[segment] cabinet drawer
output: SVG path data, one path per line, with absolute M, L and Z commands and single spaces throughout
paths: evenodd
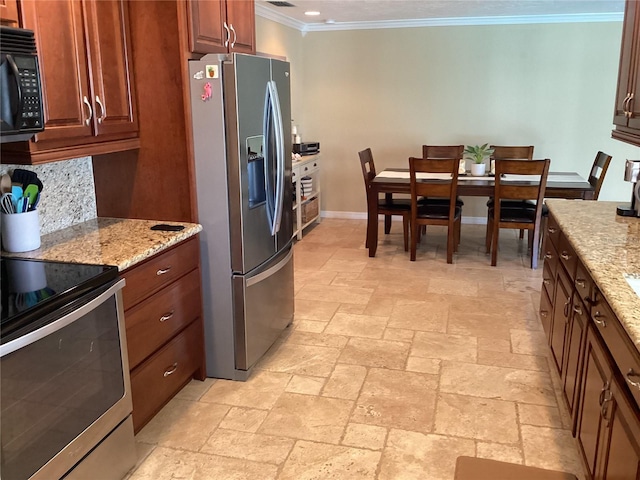
M 558 249 L 558 257 L 560 262 L 565 268 L 572 282 L 575 280 L 577 260 L 577 256 L 573 248 L 567 239 L 562 233 L 559 238 Z
M 142 264 L 124 272 L 123 276 L 126 280 L 127 284 L 123 290 L 124 310 L 128 309 L 149 295 L 176 280 L 199 265 L 199 252 L 197 236 L 175 247 L 150 259 Z
M 200 283 L 199 269 L 197 269 L 166 287 L 153 296 L 147 299 L 125 312 L 125 317 L 128 353 L 130 370 L 134 368 L 141 362 L 170 339 L 177 332 L 200 316 L 201 306 Z
M 201 336 L 201 325 L 199 321 L 195 321 L 169 343 L 131 373 L 134 430 L 138 432 L 148 421 L 192 376 L 199 367 L 203 352 Z
M 591 316 L 598 330 L 617 366 L 626 384 L 637 403 L 640 407 L 640 355 L 609 306 L 606 302 L 599 290 L 595 288 L 594 297 L 595 301 L 591 310 Z
M 303 176 L 315 173 L 319 170 L 319 162 L 318 160 L 314 160 L 307 163 L 298 167 L 298 169 L 300 176 Z
M 547 223 L 546 231 L 545 233 L 553 243 L 557 250 L 559 246 L 560 229 L 557 222 L 553 216 L 549 215 Z
M 591 303 L 592 286 L 592 282 L 591 278 L 586 269 L 580 260 L 578 258 L 576 269 L 576 274 L 574 283 L 576 291 L 586 306 L 588 311 L 590 311 L 589 307 Z

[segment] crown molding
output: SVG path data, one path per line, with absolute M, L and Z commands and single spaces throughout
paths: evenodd
M 492 16 L 484 17 L 462 17 L 382 21 L 362 22 L 337 22 L 329 24 L 323 23 L 304 23 L 286 16 L 266 7 L 256 3 L 255 8 L 256 14 L 263 17 L 304 32 L 371 29 L 402 28 L 446 26 L 510 25 L 529 24 L 564 23 L 622 22 L 624 13 L 571 14 L 555 15 Z

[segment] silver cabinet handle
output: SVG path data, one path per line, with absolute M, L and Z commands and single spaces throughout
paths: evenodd
M 573 307 L 573 311 L 579 315 L 583 315 L 583 312 L 580 306 L 578 305 L 574 305 Z
M 163 377 L 167 377 L 172 374 L 176 371 L 178 367 L 178 363 L 176 362 L 166 370 L 165 371 L 163 375 Z
M 608 379 L 603 386 L 599 395 L 599 405 L 602 406 L 604 398 L 605 392 L 609 389 L 610 383 L 610 382 Z
M 557 229 L 553 227 L 550 227 L 549 226 L 548 231 L 551 234 L 555 234 L 557 231 Z
M 576 283 L 577 286 L 581 288 L 585 288 L 586 286 L 586 281 L 583 279 L 576 279 L 575 283 Z
M 593 316 L 593 319 L 596 324 L 604 328 L 606 327 L 606 321 L 603 319 L 599 319 L 604 316 L 598 311 L 596 311 Z
M 640 374 L 636 373 L 633 369 L 628 369 L 630 370 L 626 373 L 625 378 L 626 382 L 631 386 L 636 388 L 640 390 L 640 381 L 635 381 L 630 379 L 632 378 L 629 377 L 633 377 L 640 378 Z
M 565 251 L 563 251 L 561 255 L 560 255 L 563 260 L 567 261 L 572 257 Z
M 541 316 L 546 318 L 548 316 L 548 312 L 548 311 L 544 310 L 540 311 L 540 313 Z
M 160 317 L 159 321 L 162 322 L 164 322 L 170 319 L 174 316 L 175 311 L 173 310 L 171 310 L 171 311 L 167 313 Z
M 543 280 L 543 284 L 548 285 L 552 284 L 551 283 L 551 280 L 546 278 L 544 279 Z
M 237 35 L 235 30 L 232 24 L 229 24 L 229 29 L 233 32 L 234 38 L 232 43 L 231 44 L 231 48 L 234 48 L 237 39 Z
M 167 268 L 157 270 L 156 275 L 159 276 L 167 273 L 171 270 L 171 266 L 165 267 Z
M 88 113 L 88 118 L 84 120 L 85 125 L 89 126 L 91 122 L 91 120 L 93 116 L 93 110 L 91 105 L 86 95 L 83 98 L 83 103 L 87 106 L 89 114 Z
M 230 35 L 230 31 L 228 26 L 225 21 L 224 23 L 223 21 L 223 26 L 226 31 L 227 35 L 224 46 L 227 47 L 229 46 Z
M 568 320 L 570 309 L 571 297 L 569 296 L 566 301 L 563 308 L 564 318 L 565 316 L 565 321 L 569 321 Z
M 629 99 L 630 95 L 628 92 L 624 99 L 622 104 L 623 108 L 624 115 L 626 118 L 628 113 L 627 110 L 627 103 Z
M 545 258 L 546 259 L 552 259 L 553 257 L 553 255 L 551 253 L 547 252 L 547 254 L 546 252 L 544 256 Z
M 626 111 L 628 118 L 630 118 L 632 117 L 631 105 L 631 102 L 634 98 L 634 93 L 631 93 L 628 100 L 627 101 L 627 109 L 626 107 L 627 113 Z
M 97 104 L 100 108 L 101 110 L 101 114 L 99 118 L 98 119 L 98 123 L 101 124 L 106 117 L 106 110 L 104 105 L 101 101 L 99 97 L 99 96 L 96 95 L 95 100 Z

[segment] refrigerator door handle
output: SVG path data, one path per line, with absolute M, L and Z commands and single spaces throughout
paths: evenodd
M 293 248 L 290 248 L 289 253 L 281 260 L 277 264 L 262 272 L 252 277 L 246 279 L 246 284 L 247 287 L 254 285 L 270 277 L 283 268 L 289 261 L 293 255 Z
M 276 208 L 274 204 L 276 199 L 272 196 L 270 175 L 271 177 L 271 144 L 272 140 L 271 136 L 272 106 L 273 100 L 271 94 L 271 88 L 269 83 L 267 83 L 265 94 L 265 99 L 263 125 L 263 129 L 266 147 L 264 154 L 265 159 L 264 178 L 266 194 L 266 210 L 271 236 L 275 235 L 275 214 Z
M 273 234 L 277 233 L 280 229 L 282 217 L 284 200 L 284 183 L 285 165 L 284 130 L 283 121 L 279 97 L 276 83 L 272 80 L 270 83 L 272 91 L 272 105 L 274 113 L 276 144 L 277 166 L 277 178 L 276 189 L 275 214 Z

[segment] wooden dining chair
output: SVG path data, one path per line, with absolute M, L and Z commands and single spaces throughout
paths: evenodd
M 459 225 L 461 220 L 461 208 L 456 205 L 456 198 L 459 158 L 439 159 L 426 159 L 409 157 L 411 200 L 411 245 L 410 260 L 415 262 L 419 231 L 422 226 L 433 225 L 447 226 L 447 263 L 453 263 L 453 254 L 459 242 L 458 236 L 460 231 Z M 424 203 L 419 203 L 420 197 L 432 197 L 448 199 L 448 204 L 443 205 Z M 418 178 L 422 174 L 436 174 L 437 178 L 424 181 Z
M 462 159 L 464 154 L 464 145 L 422 145 L 422 157 L 426 159 L 446 159 L 457 158 L 459 162 Z M 425 197 L 418 202 L 422 204 L 441 205 L 448 205 L 450 199 L 446 198 Z M 461 208 L 465 205 L 463 201 L 458 195 L 456 198 L 456 205 Z M 458 230 L 457 235 L 458 241 L 460 238 L 460 231 Z M 460 223 L 457 224 L 458 229 L 460 228 Z
M 385 234 L 389 234 L 391 226 L 391 220 L 393 215 L 397 215 L 402 216 L 404 243 L 404 250 L 408 251 L 409 244 L 408 239 L 411 207 L 411 203 L 409 199 L 394 199 L 391 194 L 385 194 L 385 198 L 371 199 L 371 192 L 370 183 L 376 176 L 376 171 L 371 149 L 369 148 L 359 152 L 359 156 L 365 185 L 367 202 L 367 208 L 369 209 L 370 201 L 378 201 L 378 213 L 384 215 L 385 219 Z M 365 247 L 370 248 L 368 229 L 365 243 Z
M 594 190 L 593 200 L 598 200 L 599 194 L 607 171 L 612 158 L 613 157 L 601 151 L 598 151 L 589 174 L 588 182 L 593 186 Z
M 494 150 L 493 154 L 491 156 L 490 161 L 495 161 L 496 159 L 507 160 L 533 160 L 534 146 L 516 146 L 494 145 L 490 145 L 490 148 Z M 521 201 L 515 201 L 511 202 L 507 201 L 505 205 L 510 205 L 518 208 L 523 206 Z M 520 240 L 524 238 L 524 230 L 521 228 L 519 235 Z M 487 207 L 491 208 L 493 200 L 491 197 L 487 203 Z
M 491 252 L 491 265 L 496 267 L 499 238 L 499 232 L 501 228 L 521 229 L 529 231 L 529 246 L 531 250 L 531 268 L 536 270 L 539 256 L 541 224 L 543 203 L 550 163 L 550 159 L 529 161 L 521 160 L 497 160 L 495 166 L 494 204 L 489 210 L 489 214 L 486 235 L 486 245 L 487 253 Z M 536 204 L 533 208 L 529 206 L 518 207 L 508 206 L 506 202 L 510 200 L 535 200 Z M 531 182 L 520 182 L 510 181 L 503 176 L 508 174 L 533 176 Z

